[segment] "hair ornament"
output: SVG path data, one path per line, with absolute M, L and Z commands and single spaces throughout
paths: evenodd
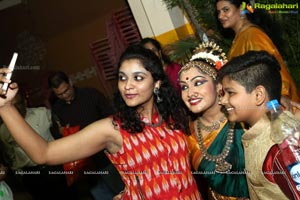
M 212 42 L 204 42 L 201 44 L 193 51 L 194 53 L 192 57 L 189 62 L 184 65 L 181 69 L 178 74 L 180 76 L 183 71 L 187 71 L 191 68 L 197 68 L 214 79 L 215 80 L 216 80 L 217 74 L 217 70 L 218 70 L 227 62 L 227 58 L 225 54 L 222 50 L 216 43 Z
M 222 50 L 216 43 L 212 42 L 204 42 L 198 46 L 194 51 L 194 54 L 190 60 L 192 61 L 197 59 L 204 60 L 208 63 L 213 66 L 218 70 L 227 62 L 227 58 L 225 54 Z
M 192 68 L 197 68 L 201 70 L 203 72 L 211 77 L 215 80 L 216 80 L 217 74 L 217 70 L 207 63 L 200 61 L 190 61 L 182 67 L 178 74 L 180 77 L 180 74 L 184 71 L 186 71 Z

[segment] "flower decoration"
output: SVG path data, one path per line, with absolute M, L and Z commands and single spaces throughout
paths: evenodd
M 204 60 L 209 64 L 213 66 L 218 70 L 227 62 L 227 58 L 225 54 L 222 50 L 216 43 L 212 42 L 205 42 L 201 44 L 194 50 L 194 54 L 190 60 L 193 61 L 198 59 L 203 60 Z

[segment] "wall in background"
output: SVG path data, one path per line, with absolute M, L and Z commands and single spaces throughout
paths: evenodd
M 8 65 L 14 51 L 18 50 L 28 54 L 23 60 L 21 54 L 17 64 L 18 66 L 14 74 L 13 79 L 21 84 L 30 91 L 34 93 L 39 93 L 39 88 L 45 86 L 45 78 L 49 70 L 62 70 L 71 75 L 82 71 L 94 65 L 89 49 L 89 43 L 105 36 L 106 32 L 105 27 L 105 21 L 113 12 L 122 8 L 127 5 L 126 0 L 101 1 L 97 0 L 91 0 L 87 1 L 81 0 L 75 1 L 59 0 L 45 0 L 41 1 L 35 0 L 28 0 L 23 3 L 0 11 L 0 23 L 2 26 L 0 33 L 0 65 Z M 95 87 L 100 90 L 103 90 L 97 77 L 92 77 L 76 83 L 79 86 L 90 86 Z M 40 96 L 33 94 L 32 101 L 40 104 Z M 24 32 L 30 35 L 31 37 L 24 36 Z M 25 62 L 31 58 L 36 59 Z M 34 38 L 34 42 L 32 42 L 31 38 Z M 33 44 L 29 48 L 28 44 Z
M 148 37 L 153 37 L 159 41 L 163 45 L 171 44 L 176 41 L 186 37 L 194 34 L 194 30 L 188 20 L 184 15 L 182 11 L 177 7 L 172 9 L 168 9 L 166 5 L 163 1 L 153 0 L 127 0 L 130 6 L 141 34 L 143 38 Z

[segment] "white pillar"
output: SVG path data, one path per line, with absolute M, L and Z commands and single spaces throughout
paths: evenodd
M 194 31 L 191 25 L 183 13 L 178 7 L 171 9 L 167 9 L 166 4 L 161 0 L 128 0 L 130 7 L 142 37 L 151 37 L 157 39 L 162 45 L 169 44 L 182 38 L 186 37 L 190 35 L 194 35 Z

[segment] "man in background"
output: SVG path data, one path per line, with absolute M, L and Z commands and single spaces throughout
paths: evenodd
M 63 199 L 73 199 L 74 197 L 67 185 L 64 175 L 57 173 L 63 169 L 61 165 L 54 166 L 42 165 L 38 165 L 32 161 L 18 144 L 14 140 L 5 124 L 0 125 L 0 139 L 3 144 L 4 152 L 7 157 L 6 161 L 9 168 L 14 172 L 14 176 L 20 179 L 25 188 L 30 194 L 34 200 L 38 200 L 42 199 L 47 200 L 57 199 L 59 197 Z M 51 111 L 44 107 L 28 108 L 26 101 L 20 90 L 13 100 L 13 103 L 28 124 L 43 138 L 48 141 L 53 141 L 54 139 L 50 131 L 50 127 L 52 126 Z
M 51 74 L 48 78 L 48 85 L 49 87 L 57 98 L 51 105 L 54 118 L 60 127 L 69 127 L 80 126 L 80 130 L 93 122 L 101 119 L 113 114 L 114 111 L 110 104 L 102 93 L 93 88 L 79 88 L 74 86 L 68 76 L 63 71 L 58 71 Z M 93 156 L 97 171 L 108 171 L 108 173 L 100 175 L 96 174 L 93 175 L 89 174 L 84 176 L 88 176 L 85 183 L 74 183 L 82 186 L 75 187 L 79 190 L 82 190 L 84 184 L 92 195 L 94 199 L 102 199 L 100 200 L 112 199 L 114 195 L 118 194 L 124 187 L 124 185 L 118 173 L 104 153 L 104 151 L 102 151 Z M 89 191 L 79 191 L 84 196 Z M 78 151 L 85 147 L 78 147 Z M 96 183 L 92 183 L 96 180 Z

